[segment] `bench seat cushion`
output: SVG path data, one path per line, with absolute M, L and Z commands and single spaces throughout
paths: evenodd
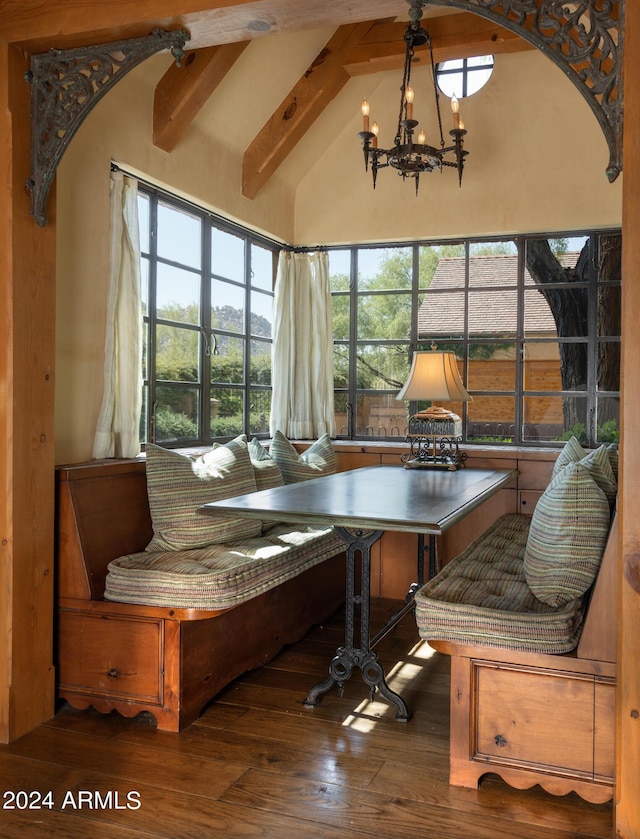
M 531 518 L 523 515 L 511 514 L 502 517 L 415 594 L 416 618 L 420 636 L 425 639 L 440 640 L 541 653 L 566 653 L 575 648 L 579 639 L 583 616 L 582 599 L 573 600 L 555 609 L 536 598 L 527 585 L 524 572 L 524 556 Z
M 344 544 L 331 527 L 277 524 L 260 536 L 238 540 L 231 544 L 176 551 L 143 552 L 121 557 L 109 563 L 105 589 L 105 599 L 121 602 L 169 607 L 215 610 L 228 608 L 260 595 L 343 550 Z

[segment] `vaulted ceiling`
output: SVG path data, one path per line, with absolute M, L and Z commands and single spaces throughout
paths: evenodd
M 282 163 L 329 103 L 338 95 L 350 78 L 402 67 L 404 56 L 404 34 L 407 17 L 403 14 L 372 19 L 341 22 L 302 75 L 292 77 L 290 90 L 245 150 L 243 160 L 242 192 L 246 197 L 253 198 Z M 317 13 L 310 18 L 308 9 L 304 18 L 291 13 L 291 4 L 281 0 L 267 0 L 220 13 L 220 28 L 215 32 L 219 43 L 189 50 L 181 67 L 171 66 L 155 88 L 152 142 L 169 153 L 189 130 L 191 123 L 253 38 L 273 32 L 294 31 L 311 19 L 319 23 L 322 16 Z M 479 55 L 513 52 L 532 48 L 529 44 L 511 32 L 476 15 L 432 9 L 425 14 L 436 62 Z M 415 63 L 430 61 L 427 46 L 416 49 Z M 363 12 L 353 12 L 363 4 L 335 4 L 348 7 L 349 17 L 359 17 Z M 383 6 L 387 12 L 399 4 L 367 3 L 367 11 Z M 334 10 L 336 16 L 343 20 L 347 12 Z
M 152 143 L 168 152 L 176 147 L 251 41 L 276 35 L 303 36 L 311 30 L 322 30 L 328 35 L 301 74 L 299 66 L 293 66 L 287 94 L 245 146 L 241 190 L 246 197 L 253 198 L 312 127 L 327 105 L 335 99 L 351 78 L 402 67 L 408 0 L 256 0 L 142 0 L 138 3 L 105 0 L 88 16 L 82 0 L 59 0 L 56 4 L 43 4 L 35 0 L 3 0 L 0 33 L 11 32 L 11 40 L 32 53 L 111 42 L 146 35 L 156 27 L 168 30 L 181 28 L 190 33 L 181 67 L 171 66 L 155 86 Z M 532 49 L 529 43 L 484 17 L 434 6 L 429 1 L 423 13 L 432 41 L 435 61 Z M 52 5 L 65 21 L 52 45 L 50 16 Z M 280 73 L 287 70 L 289 55 L 285 49 L 277 57 Z M 417 50 L 415 62 L 430 61 L 426 46 Z

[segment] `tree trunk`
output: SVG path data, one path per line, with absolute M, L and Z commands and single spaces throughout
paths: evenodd
M 587 288 L 555 287 L 560 284 L 585 282 L 588 278 L 589 258 L 588 242 L 583 249 L 574 268 L 563 267 L 552 251 L 547 239 L 527 241 L 526 250 L 526 266 L 532 278 L 547 301 L 554 318 L 559 339 L 588 336 L 588 292 Z M 559 349 L 562 389 L 568 391 L 587 391 L 587 345 L 582 343 L 566 343 L 560 340 Z M 585 411 L 580 409 L 580 397 L 564 397 L 563 402 L 564 429 L 569 430 L 579 423 L 585 424 Z
M 574 268 L 564 267 L 553 253 L 547 239 L 527 241 L 526 266 L 532 278 L 547 301 L 554 318 L 559 339 L 588 337 L 588 288 L 556 287 L 560 284 L 585 283 L 589 280 L 589 243 L 585 244 Z M 559 347 L 562 390 L 587 392 L 588 355 L 586 343 L 564 343 L 560 340 Z M 598 299 L 598 336 L 620 336 L 620 286 L 599 286 Z M 598 341 L 597 386 L 599 390 L 619 390 L 620 352 L 619 343 Z M 599 281 L 620 281 L 621 239 L 619 235 L 604 235 L 599 237 Z M 585 411 L 579 406 L 584 397 L 564 397 L 563 402 L 564 427 L 565 431 L 586 420 Z M 598 424 L 617 416 L 616 406 L 603 400 L 599 408 Z
M 621 332 L 621 289 L 620 285 L 610 286 L 599 286 L 598 297 L 598 337 L 619 336 Z M 599 342 L 598 349 L 597 386 L 599 391 L 618 391 L 620 386 L 620 346 L 618 342 Z M 602 282 L 609 281 L 621 282 L 621 235 L 601 235 L 600 240 L 599 267 L 599 278 Z M 602 399 L 598 409 L 598 425 L 602 426 L 606 421 L 615 420 L 619 425 L 619 399 Z

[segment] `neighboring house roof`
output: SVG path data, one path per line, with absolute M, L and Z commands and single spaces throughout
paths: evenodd
M 477 289 L 470 300 L 470 314 L 469 335 L 495 335 L 516 335 L 517 319 L 516 285 L 518 258 L 517 254 L 473 256 L 469 259 L 470 278 L 470 290 Z M 455 300 L 445 293 L 445 296 L 426 294 L 418 315 L 419 336 L 455 335 L 464 333 L 464 306 L 455 306 Z M 530 335 L 556 335 L 557 331 L 551 311 L 544 297 L 537 289 L 529 273 L 525 268 L 526 333 Z M 465 257 L 445 257 L 440 259 L 429 289 L 436 292 L 461 291 L 465 286 Z M 562 255 L 561 262 L 566 267 L 574 267 L 579 257 L 578 251 Z M 510 291 L 504 286 L 511 286 Z

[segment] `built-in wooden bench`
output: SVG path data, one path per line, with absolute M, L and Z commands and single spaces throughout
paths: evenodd
M 615 698 L 616 681 L 617 521 L 614 517 L 599 572 L 592 591 L 577 649 L 564 655 L 516 651 L 495 646 L 427 639 L 434 649 L 451 657 L 450 721 L 450 783 L 456 786 L 477 787 L 481 776 L 496 773 L 512 786 L 525 789 L 538 784 L 552 794 L 561 795 L 574 791 L 588 802 L 601 803 L 612 799 L 614 786 Z
M 145 550 L 152 536 L 144 460 L 100 460 L 56 469 L 57 505 L 57 661 L 58 695 L 78 709 L 92 706 L 104 713 L 115 709 L 127 717 L 143 711 L 152 712 L 160 729 L 178 731 L 191 723 L 218 692 L 241 673 L 266 663 L 286 644 L 299 640 L 313 625 L 329 617 L 345 599 L 345 556 L 341 552 L 270 590 L 232 608 L 216 611 L 137 605 L 103 600 L 108 563 L 119 557 Z

